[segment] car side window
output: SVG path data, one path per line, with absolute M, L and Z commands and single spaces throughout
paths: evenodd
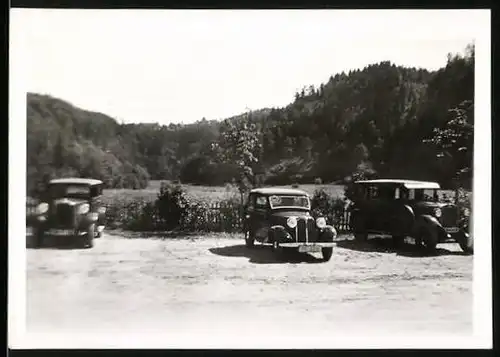
M 266 208 L 267 206 L 267 197 L 265 196 L 257 196 L 256 199 L 255 204 L 255 208 Z
M 90 192 L 90 196 L 93 197 L 100 196 L 102 193 L 102 187 L 100 185 L 96 185 L 96 186 L 91 187 Z
M 400 199 L 401 197 L 400 189 L 398 188 L 396 188 L 394 192 L 394 198 L 396 199 Z
M 247 210 L 249 211 L 253 211 L 255 207 L 254 200 L 255 202 L 255 196 L 253 195 L 249 195 L 247 201 L 246 206 L 247 204 Z
M 367 197 L 371 199 L 375 199 L 379 198 L 379 191 L 378 187 L 372 186 L 371 185 L 368 189 Z

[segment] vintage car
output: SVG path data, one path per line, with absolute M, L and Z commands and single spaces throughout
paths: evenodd
M 384 234 L 391 235 L 396 244 L 400 244 L 406 237 L 412 237 L 417 245 L 431 252 L 435 250 L 437 244 L 454 239 L 465 253 L 473 254 L 473 239 L 468 227 L 468 217 L 470 213 L 467 209 L 463 212 L 466 219 L 460 217 L 459 210 L 455 204 L 439 202 L 438 191 L 440 187 L 438 183 L 432 182 L 391 179 L 378 179 L 374 180 L 356 181 L 353 186 L 353 202 L 350 208 L 351 212 L 350 225 L 356 240 L 366 240 L 369 234 Z
M 258 188 L 250 191 L 245 208 L 244 230 L 246 247 L 253 247 L 255 241 L 265 244 L 271 244 L 276 254 L 282 259 L 285 249 L 296 249 L 300 252 L 321 252 L 324 261 L 330 260 L 333 251 L 334 241 L 337 233 L 333 226 L 328 225 L 324 217 L 312 217 L 309 197 L 306 192 L 296 189 L 274 188 Z
M 36 246 L 42 246 L 45 235 L 58 236 L 67 236 L 73 238 L 80 239 L 79 243 L 84 247 L 93 247 L 93 239 L 101 237 L 105 224 L 105 216 L 106 208 L 99 203 L 99 199 L 102 194 L 103 182 L 95 179 L 77 178 L 62 178 L 51 180 L 41 198 L 41 202 L 37 206 L 34 214 L 30 217 L 30 221 L 32 228 L 34 241 Z

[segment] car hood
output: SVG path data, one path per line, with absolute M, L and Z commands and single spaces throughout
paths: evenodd
M 281 219 L 285 218 L 286 219 L 293 216 L 298 218 L 301 217 L 311 217 L 310 213 L 306 210 L 294 209 L 289 209 L 285 210 L 281 210 L 271 211 L 271 217 L 275 217 L 276 218 Z
M 419 202 L 412 205 L 414 208 L 423 209 L 427 209 L 432 208 L 430 209 L 438 208 L 443 209 L 441 208 L 448 207 L 455 207 L 455 205 L 451 203 L 433 202 Z
M 59 198 L 52 200 L 52 202 L 54 205 L 65 204 L 72 206 L 74 206 L 82 203 L 86 203 L 87 201 L 83 199 L 71 198 Z
M 296 209 L 298 210 L 294 210 L 286 209 L 288 210 L 283 210 L 275 211 L 271 212 L 270 219 L 270 223 L 274 225 L 281 225 L 286 226 L 286 223 L 289 217 L 303 218 L 307 217 L 311 217 L 310 213 L 308 211 L 304 210 Z

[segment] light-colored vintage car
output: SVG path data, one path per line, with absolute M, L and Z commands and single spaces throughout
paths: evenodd
M 60 178 L 51 180 L 34 212 L 29 218 L 28 223 L 31 227 L 34 245 L 39 247 L 43 245 L 45 236 L 66 236 L 71 239 L 78 239 L 81 245 L 88 248 L 93 247 L 94 238 L 100 238 L 105 227 L 105 216 L 106 208 L 98 201 L 102 194 L 103 182 L 99 180 L 86 178 Z
M 324 261 L 330 260 L 335 245 L 334 240 L 337 235 L 335 228 L 327 223 L 325 217 L 313 217 L 310 212 L 311 208 L 310 198 L 306 192 L 296 189 L 274 188 L 258 188 L 250 191 L 245 209 L 244 229 L 246 246 L 250 248 L 254 246 L 254 241 L 272 245 L 274 250 L 279 257 L 283 257 L 284 249 L 296 249 L 300 252 L 321 252 Z

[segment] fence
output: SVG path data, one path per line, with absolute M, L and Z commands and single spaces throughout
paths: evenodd
M 184 218 L 181 223 L 183 229 L 188 230 L 211 232 L 241 232 L 243 225 L 243 212 L 242 208 L 239 204 L 230 202 L 216 202 L 206 205 L 193 207 Z M 145 230 L 151 230 L 161 225 L 161 220 L 158 216 L 157 212 L 146 212 L 146 205 L 129 205 L 120 207 L 108 207 L 107 214 L 107 226 L 114 228 L 131 228 L 129 229 L 140 231 L 143 226 Z M 348 211 L 344 209 L 341 210 L 337 209 L 326 215 L 328 222 L 334 226 L 336 230 L 340 233 L 349 231 L 349 221 L 350 215 Z M 28 218 L 35 213 L 37 203 L 36 200 L 27 200 L 26 205 L 26 214 Z M 154 210 L 153 205 L 148 205 L 148 210 Z M 148 222 L 143 222 L 146 217 Z
M 210 231 L 226 231 L 228 232 L 242 230 L 242 223 L 243 211 L 241 206 L 237 204 L 217 202 L 211 204 L 207 216 L 207 221 L 210 222 Z M 328 222 L 334 226 L 338 233 L 345 233 L 350 231 L 349 221 L 350 223 L 350 212 L 345 208 L 341 209 L 336 209 L 326 214 Z

